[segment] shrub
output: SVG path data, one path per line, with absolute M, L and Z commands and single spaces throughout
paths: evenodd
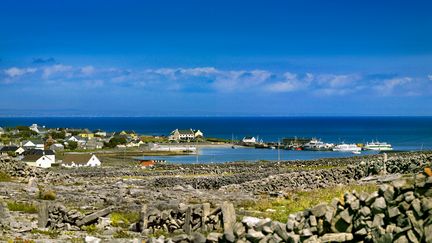
M 113 238 L 132 238 L 133 236 L 127 232 L 123 230 L 118 230 L 113 234 Z
M 89 234 L 97 234 L 95 233 L 99 232 L 99 230 L 95 224 L 91 224 L 93 225 L 82 226 L 81 229 L 85 231 Z
M 39 194 L 38 198 L 44 200 L 55 200 L 56 198 L 56 193 L 54 191 L 50 190 L 45 191 L 41 190 L 39 190 Z
M 60 233 L 58 231 L 50 230 L 44 230 L 34 229 L 30 232 L 33 234 L 39 234 L 46 235 L 53 239 L 58 237 Z

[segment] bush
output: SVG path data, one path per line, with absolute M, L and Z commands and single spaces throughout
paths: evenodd
M 34 234 L 39 234 L 46 235 L 53 239 L 57 238 L 58 237 L 60 233 L 58 231 L 50 230 L 46 230 L 32 229 L 31 233 Z
M 123 230 L 120 230 L 116 231 L 113 235 L 114 238 L 132 238 L 133 236 L 127 232 Z
M 39 190 L 39 194 L 38 198 L 44 200 L 55 200 L 56 198 L 56 193 L 54 191 L 50 190 L 47 191 Z

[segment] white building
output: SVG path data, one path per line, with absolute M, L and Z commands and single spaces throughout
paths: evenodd
M 22 161 L 26 163 L 30 166 L 34 166 L 42 168 L 47 168 L 51 167 L 52 164 L 55 163 L 55 160 L 53 160 L 49 157 L 46 155 L 27 155 L 29 156 L 25 156 Z
M 188 141 L 193 140 L 197 138 L 201 138 L 205 135 L 199 130 L 195 130 L 189 129 L 184 130 L 174 129 L 176 130 L 172 131 L 169 137 L 169 140 L 174 141 Z
M 27 140 L 29 141 L 25 141 L 22 143 L 22 147 L 25 149 L 39 149 L 43 150 L 44 148 L 44 143 L 41 141 L 31 140 Z
M 66 154 L 63 159 L 62 164 L 62 166 L 70 168 L 73 167 L 94 167 L 99 166 L 101 165 L 101 161 L 93 154 Z
M 255 137 L 245 137 L 242 139 L 242 143 L 247 144 L 255 144 L 257 141 Z

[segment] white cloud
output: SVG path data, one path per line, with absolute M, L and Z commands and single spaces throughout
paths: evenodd
M 397 87 L 400 87 L 410 83 L 414 80 L 413 79 L 409 77 L 402 77 L 400 78 L 396 78 L 384 80 L 382 83 L 375 86 L 374 85 L 374 89 L 386 95 L 393 93 Z
M 322 75 L 318 75 L 316 78 L 318 83 L 323 86 L 327 86 L 332 88 L 345 87 L 350 86 L 355 82 L 361 79 L 361 77 L 362 76 L 353 74 L 341 75 L 328 74 L 324 74 Z
M 81 68 L 81 73 L 85 75 L 90 75 L 94 73 L 95 69 L 93 66 L 86 66 Z
M 432 74 L 430 74 L 429 76 L 428 74 L 428 78 L 431 82 L 432 80 Z
M 12 67 L 12 68 L 7 69 L 3 72 L 7 73 L 5 74 L 12 78 L 24 75 L 29 73 L 33 73 L 37 71 L 37 69 L 35 68 L 23 68 L 21 69 L 16 67 Z
M 53 75 L 54 74 L 58 73 L 62 73 L 70 71 L 72 71 L 72 66 L 68 66 L 60 64 L 56 64 L 58 65 L 55 65 L 44 68 L 43 73 L 43 77 L 47 78 Z

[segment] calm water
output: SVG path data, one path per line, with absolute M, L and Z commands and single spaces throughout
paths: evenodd
M 207 137 L 219 137 L 229 139 L 233 136 L 238 139 L 247 136 L 257 136 L 265 141 L 276 141 L 285 137 L 317 137 L 326 142 L 338 143 L 342 142 L 365 143 L 372 140 L 385 141 L 391 143 L 396 150 L 409 150 L 432 149 L 432 117 L 152 117 L 130 118 L 83 118 L 79 117 L 69 118 L 38 118 L 0 118 L 0 126 L 30 125 L 36 123 L 50 127 L 64 127 L 77 128 L 102 129 L 108 131 L 133 130 L 141 134 L 158 135 L 167 135 L 176 128 L 192 128 L 202 130 Z M 199 162 L 215 162 L 239 160 L 255 160 L 264 159 L 273 160 L 277 159 L 277 151 L 271 150 L 208 148 L 200 149 Z M 324 157 L 352 156 L 348 154 L 329 152 L 287 151 L 281 151 L 281 159 L 310 159 Z M 181 162 L 196 162 L 195 156 L 189 157 L 182 156 L 180 157 L 170 157 L 170 161 Z

